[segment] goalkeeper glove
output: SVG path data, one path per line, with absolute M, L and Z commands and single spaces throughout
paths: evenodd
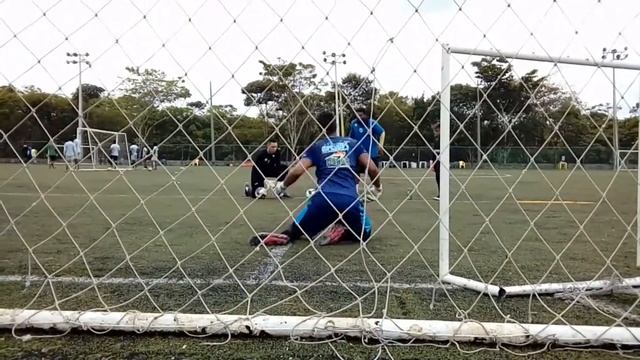
M 285 183 L 281 181 L 279 182 L 277 182 L 274 190 L 277 195 L 285 194 L 286 192 L 287 187 L 283 184 Z
M 382 186 L 378 187 L 372 186 L 370 186 L 366 195 L 366 200 L 370 201 L 374 201 L 379 199 L 382 194 L 383 191 Z

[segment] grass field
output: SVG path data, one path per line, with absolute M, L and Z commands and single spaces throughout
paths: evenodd
M 383 173 L 384 195 L 379 202 L 366 205 L 377 230 L 366 246 L 351 244 L 320 248 L 300 240 L 289 247 L 266 249 L 249 247 L 248 240 L 253 232 L 283 229 L 305 203 L 304 191 L 313 184 L 308 178 L 290 189 L 293 197 L 282 202 L 275 199 L 253 201 L 241 195 L 249 170 L 232 168 L 169 168 L 157 171 L 93 172 L 65 173 L 63 169 L 48 170 L 45 166 L 22 167 L 4 164 L 0 169 L 0 245 L 0 308 L 58 308 L 68 310 L 152 311 L 157 312 L 355 316 L 450 320 L 512 321 L 540 323 L 614 325 L 618 319 L 585 306 L 547 297 L 508 298 L 499 302 L 467 290 L 440 286 L 437 282 L 438 256 L 438 220 L 434 178 L 422 170 L 387 169 Z M 636 183 L 630 172 L 584 171 L 457 170 L 452 185 L 450 260 L 453 274 L 503 285 L 637 276 L 635 245 Z M 222 348 L 249 351 L 243 358 L 272 354 L 278 343 L 299 347 L 286 341 L 238 339 Z M 635 295 L 618 295 L 605 298 L 611 305 L 639 316 Z M 38 345 L 18 345 L 7 333 L 2 346 L 5 355 L 38 353 Z M 333 353 L 329 347 L 316 345 L 294 350 L 302 358 Z M 336 345 L 355 358 L 375 356 L 375 352 L 345 344 Z M 65 338 L 41 345 L 63 349 L 78 340 Z M 157 351 L 158 339 L 150 336 L 142 346 Z M 175 338 L 171 341 L 193 347 L 196 340 Z M 441 358 L 458 354 L 454 347 L 443 352 Z M 43 282 L 44 276 L 54 276 L 55 281 Z M 620 323 L 638 326 L 625 318 Z M 110 338 L 90 341 L 110 343 Z M 24 277 L 31 274 L 28 286 Z M 200 349 L 190 355 L 198 357 Z

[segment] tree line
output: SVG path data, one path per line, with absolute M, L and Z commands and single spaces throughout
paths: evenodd
M 84 118 L 90 128 L 125 132 L 129 141 L 164 144 L 190 144 L 195 152 L 202 151 L 207 154 L 213 123 L 216 148 L 231 145 L 247 146 L 250 153 L 255 145 L 275 136 L 289 149 L 299 152 L 319 135 L 313 117 L 319 110 L 334 110 L 337 97 L 344 118 L 350 121 L 356 108 L 362 107 L 370 109 L 386 131 L 386 146 L 390 148 L 425 147 L 436 142 L 432 129 L 440 117 L 439 95 L 406 96 L 394 91 L 380 92 L 370 76 L 350 72 L 340 80 L 338 97 L 334 92 L 335 84 L 325 82 L 318 75 L 316 67 L 311 64 L 289 62 L 279 59 L 276 63 L 261 62 L 262 69 L 256 79 L 243 86 L 244 105 L 258 110 L 256 116 L 243 115 L 232 105 L 212 105 L 199 101 L 190 101 L 191 94 L 182 77 L 172 78 L 161 70 L 126 67 L 126 75 L 117 90 L 109 91 L 94 84 L 82 84 Z M 534 149 L 542 147 L 584 148 L 589 146 L 612 149 L 612 121 L 606 106 L 590 107 L 580 101 L 575 94 L 560 87 L 534 69 L 518 78 L 507 60 L 499 58 L 485 58 L 472 63 L 476 84 L 455 84 L 451 85 L 452 146 L 475 147 L 478 121 L 482 148 L 526 147 Z M 20 89 L 8 85 L 0 87 L 0 129 L 7 135 L 2 144 L 3 157 L 25 144 L 45 143 L 52 137 L 60 144 L 74 136 L 77 122 L 78 89 L 70 96 L 47 92 L 32 86 Z M 637 140 L 638 117 L 630 117 L 619 120 L 620 149 L 632 148 Z M 223 161 L 227 154 L 221 154 L 217 158 Z

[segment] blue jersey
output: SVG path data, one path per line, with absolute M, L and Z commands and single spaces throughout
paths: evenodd
M 303 158 L 309 159 L 316 168 L 316 175 L 319 188 L 324 194 L 340 194 L 355 198 L 358 198 L 357 187 L 358 179 L 357 172 L 358 160 L 361 155 L 367 151 L 357 143 L 354 139 L 342 137 L 329 137 L 331 138 L 321 140 L 315 143 L 303 154 Z
M 379 124 L 377 120 L 369 119 L 363 122 L 363 121 L 357 118 L 351 122 L 349 137 L 356 140 L 359 144 L 361 146 L 370 153 L 371 158 L 375 158 L 379 156 L 379 140 L 384 131 L 383 127 Z

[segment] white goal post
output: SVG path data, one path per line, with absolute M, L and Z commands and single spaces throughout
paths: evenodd
M 453 47 L 445 44 L 442 48 L 440 108 L 440 141 L 441 185 L 439 207 L 439 276 L 441 281 L 497 297 L 548 294 L 568 291 L 581 291 L 602 289 L 612 285 L 611 281 L 588 279 L 578 282 L 552 283 L 518 284 L 492 284 L 451 274 L 449 262 L 451 235 L 450 220 L 450 166 L 451 92 L 450 62 L 452 54 L 490 57 L 560 64 L 578 65 L 602 68 L 614 68 L 640 71 L 640 65 L 620 62 L 612 62 L 526 54 L 511 52 Z M 636 223 L 636 262 L 640 267 L 640 225 Z M 640 287 L 640 277 L 633 277 L 620 280 L 626 287 Z M 636 198 L 637 207 L 640 212 L 640 192 Z M 636 169 L 637 176 L 636 180 L 640 178 L 640 169 Z
M 101 170 L 114 169 L 125 170 L 130 169 L 131 164 L 129 150 L 129 144 L 126 133 L 85 127 L 79 129 L 78 133 L 83 135 L 87 139 L 81 138 L 81 149 L 80 153 L 82 157 L 80 163 L 80 170 Z M 118 161 L 111 160 L 110 147 L 114 143 L 120 147 Z
M 146 347 L 157 357 L 235 357 L 283 358 L 293 349 L 299 358 L 440 358 L 546 356 L 562 351 L 567 357 L 640 356 L 640 165 L 632 110 L 640 77 L 639 1 L 473 1 L 403 1 L 159 1 L 146 5 L 132 1 L 78 2 L 63 0 L 25 4 L 0 0 L 0 56 L 10 57 L 0 68 L 0 328 L 4 333 L 0 354 L 13 359 L 29 352 L 53 359 L 94 354 L 96 347 L 127 336 L 127 344 L 109 349 L 115 359 L 130 357 Z M 600 61 L 601 46 L 613 46 L 608 58 L 626 61 Z M 602 27 L 601 19 L 614 17 L 617 23 Z
M 618 154 L 617 158 L 619 162 L 619 168 L 622 170 L 637 171 L 639 162 L 638 155 L 639 155 L 638 150 L 635 149 L 631 150 L 618 150 Z

